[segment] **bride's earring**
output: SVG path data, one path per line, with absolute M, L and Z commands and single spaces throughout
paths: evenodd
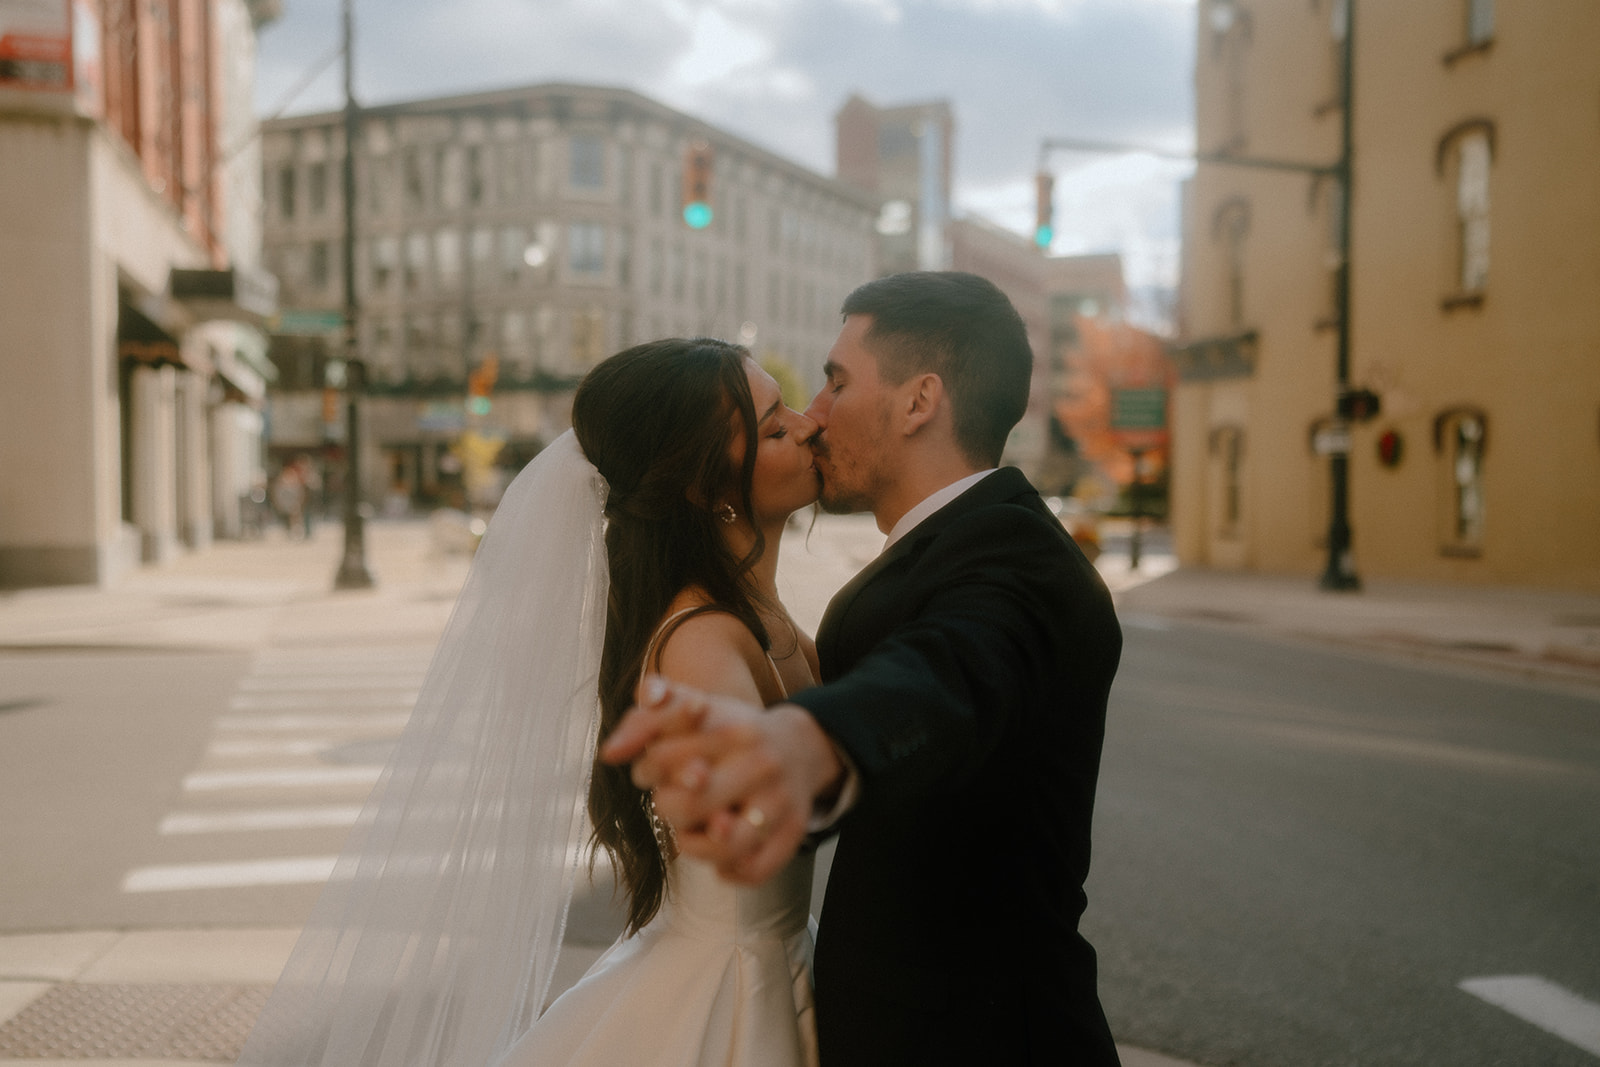
M 716 509 L 714 513 L 721 522 L 725 525 L 731 525 L 736 521 L 737 515 L 730 503 L 724 503 Z

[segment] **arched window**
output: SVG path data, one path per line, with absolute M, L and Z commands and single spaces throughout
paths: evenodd
M 1249 202 L 1240 197 L 1234 197 L 1221 204 L 1213 215 L 1212 226 L 1213 239 L 1225 244 L 1228 275 L 1228 320 L 1230 328 L 1237 330 L 1242 328 L 1244 321 L 1244 244 L 1249 228 L 1251 212 Z
M 1441 552 L 1455 556 L 1478 556 L 1482 551 L 1485 517 L 1484 468 L 1488 431 L 1486 414 L 1476 407 L 1462 406 L 1439 413 L 1434 422 L 1434 445 L 1440 461 L 1440 484 Z
M 1236 425 L 1221 425 L 1212 429 L 1210 436 L 1214 489 L 1212 514 L 1215 536 L 1225 539 L 1235 539 L 1240 536 L 1245 435 L 1243 428 Z
M 1446 134 L 1439 143 L 1436 165 L 1441 177 L 1454 177 L 1454 203 L 1457 226 L 1458 269 L 1456 295 L 1446 299 L 1446 307 L 1480 303 L 1487 285 L 1490 261 L 1490 173 L 1494 147 L 1494 125 L 1487 120 L 1475 119 L 1460 124 Z
M 1250 40 L 1252 19 L 1249 11 L 1236 0 L 1209 0 L 1208 19 L 1212 35 L 1213 57 L 1224 66 L 1226 99 L 1224 111 L 1225 121 L 1225 136 L 1218 150 L 1235 151 L 1243 149 L 1247 142 L 1245 115 L 1246 106 L 1245 68 L 1247 49 Z

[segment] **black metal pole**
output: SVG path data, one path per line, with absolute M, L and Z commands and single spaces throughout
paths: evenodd
M 359 116 L 353 92 L 353 23 L 352 0 L 342 0 L 342 19 L 345 105 L 344 116 L 343 202 L 344 216 L 343 253 L 345 386 L 347 406 L 343 515 L 344 549 L 334 583 L 335 589 L 366 589 L 376 584 L 365 562 L 364 516 L 361 512 L 361 395 L 365 386 L 365 367 L 360 358 L 357 329 L 359 311 L 356 284 L 356 205 L 355 152 L 358 138 Z
M 1352 186 L 1353 182 L 1353 110 L 1354 0 L 1345 0 L 1344 47 L 1342 53 L 1341 88 L 1341 152 L 1336 175 L 1339 188 L 1338 263 L 1335 284 L 1337 339 L 1335 429 L 1345 431 L 1340 402 L 1350 388 L 1351 303 L 1350 280 Z M 1336 433 L 1337 444 L 1329 456 L 1330 488 L 1330 518 L 1326 541 L 1328 558 L 1319 586 L 1329 591 L 1356 591 L 1361 587 L 1351 553 L 1352 537 L 1348 512 L 1349 490 L 1348 433 Z

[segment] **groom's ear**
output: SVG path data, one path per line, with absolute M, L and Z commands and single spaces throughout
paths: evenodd
M 946 405 L 946 397 L 942 380 L 939 375 L 930 372 L 912 376 L 902 387 L 900 419 L 902 432 L 908 437 L 920 432 L 940 415 Z

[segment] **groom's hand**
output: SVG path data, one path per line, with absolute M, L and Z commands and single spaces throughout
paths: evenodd
M 807 832 L 817 799 L 834 791 L 844 771 L 832 744 L 808 713 L 793 704 L 766 709 L 653 678 L 642 688 L 642 704 L 629 711 L 601 748 L 601 758 L 610 763 L 632 762 L 632 778 L 641 788 L 653 790 L 657 812 L 671 823 L 680 852 L 713 863 L 725 879 L 748 885 L 761 884 L 777 873 L 796 853 Z

